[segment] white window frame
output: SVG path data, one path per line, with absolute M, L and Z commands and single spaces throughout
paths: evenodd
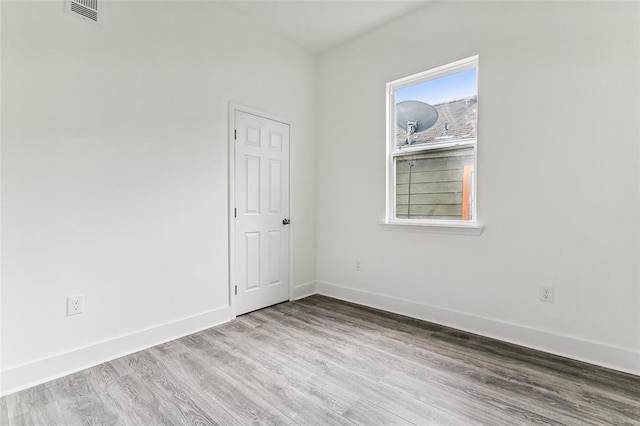
M 479 69 L 479 56 L 475 55 L 464 59 L 387 83 L 386 88 L 386 123 L 387 128 L 386 161 L 386 204 L 384 225 L 390 229 L 415 230 L 424 230 L 442 233 L 457 233 L 478 235 L 482 233 L 483 228 L 478 221 L 477 202 L 478 171 L 477 164 L 477 143 L 478 127 L 476 122 L 476 138 L 432 143 L 426 145 L 408 146 L 400 150 L 396 146 L 396 107 L 395 92 L 399 89 L 442 77 L 476 67 L 476 92 Z M 471 185 L 471 196 L 473 201 L 472 220 L 398 219 L 395 214 L 396 198 L 396 189 L 394 159 L 400 156 L 435 150 L 458 147 L 459 146 L 474 146 L 474 178 Z

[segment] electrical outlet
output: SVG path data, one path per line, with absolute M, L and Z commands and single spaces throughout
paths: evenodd
M 67 296 L 67 316 L 82 314 L 84 311 L 84 295 L 78 295 L 74 296 Z
M 360 260 L 356 259 L 355 263 L 355 267 L 356 271 L 362 271 L 362 264 Z
M 552 303 L 554 298 L 554 291 L 553 286 L 547 285 L 541 285 L 540 288 L 540 300 L 544 302 Z

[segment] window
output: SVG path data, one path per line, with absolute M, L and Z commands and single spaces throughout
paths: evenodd
M 478 97 L 477 92 L 478 56 L 469 58 L 388 83 L 387 88 L 388 107 L 387 120 L 388 135 L 387 162 L 387 202 L 386 223 L 393 224 L 476 226 L 476 170 Z

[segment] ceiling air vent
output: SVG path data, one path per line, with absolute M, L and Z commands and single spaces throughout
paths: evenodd
M 82 17 L 91 21 L 98 22 L 98 0 L 68 0 L 67 5 L 68 5 L 67 10 L 71 13 Z

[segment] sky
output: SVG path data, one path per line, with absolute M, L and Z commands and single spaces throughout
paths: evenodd
M 395 94 L 396 102 L 400 102 L 410 100 L 415 100 L 425 102 L 431 105 L 435 105 L 441 103 L 470 96 L 477 95 L 476 82 L 477 68 L 473 68 L 439 78 L 396 90 Z

